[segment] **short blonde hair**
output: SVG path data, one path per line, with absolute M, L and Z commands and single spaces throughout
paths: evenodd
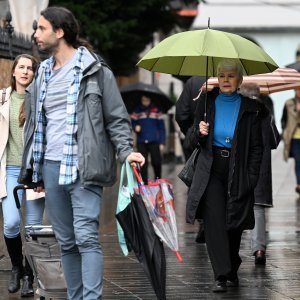
M 244 78 L 243 77 L 243 72 L 241 64 L 236 60 L 234 59 L 224 59 L 218 63 L 217 70 L 217 72 L 218 76 L 221 70 L 226 71 L 235 71 L 240 79 Z

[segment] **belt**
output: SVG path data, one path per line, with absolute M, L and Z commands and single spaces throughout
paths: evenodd
M 213 153 L 224 158 L 229 158 L 230 156 L 230 149 L 226 148 L 219 148 L 213 147 Z

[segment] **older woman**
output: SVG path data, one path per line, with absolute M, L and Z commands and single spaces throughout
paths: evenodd
M 263 106 L 254 100 L 241 96 L 237 91 L 242 82 L 242 69 L 240 64 L 234 60 L 228 59 L 220 62 L 217 69 L 218 75 L 219 87 L 208 93 L 206 109 L 207 113 L 207 119 L 203 118 L 205 114 L 204 94 L 202 94 L 195 115 L 194 125 L 189 129 L 187 137 L 192 146 L 202 148 L 198 158 L 194 177 L 188 197 L 186 215 L 187 223 L 193 223 L 196 218 L 203 218 L 204 222 L 206 244 L 215 277 L 213 292 L 226 292 L 228 287 L 237 287 L 239 283 L 237 272 L 241 262 L 239 251 L 242 233 L 244 229 L 252 229 L 254 225 L 253 205 L 254 201 L 254 188 L 258 180 L 263 148 L 261 130 L 261 112 L 263 112 Z

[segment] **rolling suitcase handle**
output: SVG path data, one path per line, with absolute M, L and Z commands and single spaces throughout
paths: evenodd
M 15 199 L 16 206 L 19 210 L 21 207 L 21 206 L 18 194 L 18 190 L 25 189 L 23 190 L 30 189 L 30 188 L 25 186 L 25 185 L 20 184 L 20 185 L 15 186 L 13 190 L 14 199 Z

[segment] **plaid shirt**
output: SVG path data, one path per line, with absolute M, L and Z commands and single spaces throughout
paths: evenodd
M 66 129 L 65 134 L 65 141 L 63 149 L 63 156 L 60 167 L 59 184 L 64 185 L 74 183 L 77 178 L 78 160 L 77 151 L 78 147 L 76 139 L 78 124 L 76 109 L 80 83 L 82 76 L 82 72 L 83 68 L 82 63 L 82 58 L 83 48 L 78 48 L 76 60 L 73 70 L 74 76 L 70 86 L 68 90 L 67 101 Z M 33 145 L 33 183 L 42 180 L 42 174 L 41 170 L 42 168 L 46 144 L 45 132 L 46 120 L 45 112 L 43 109 L 43 105 L 47 92 L 47 87 L 49 80 L 51 77 L 51 71 L 54 60 L 53 56 L 46 60 L 46 65 L 38 103 L 37 118 L 37 123 L 34 134 Z

